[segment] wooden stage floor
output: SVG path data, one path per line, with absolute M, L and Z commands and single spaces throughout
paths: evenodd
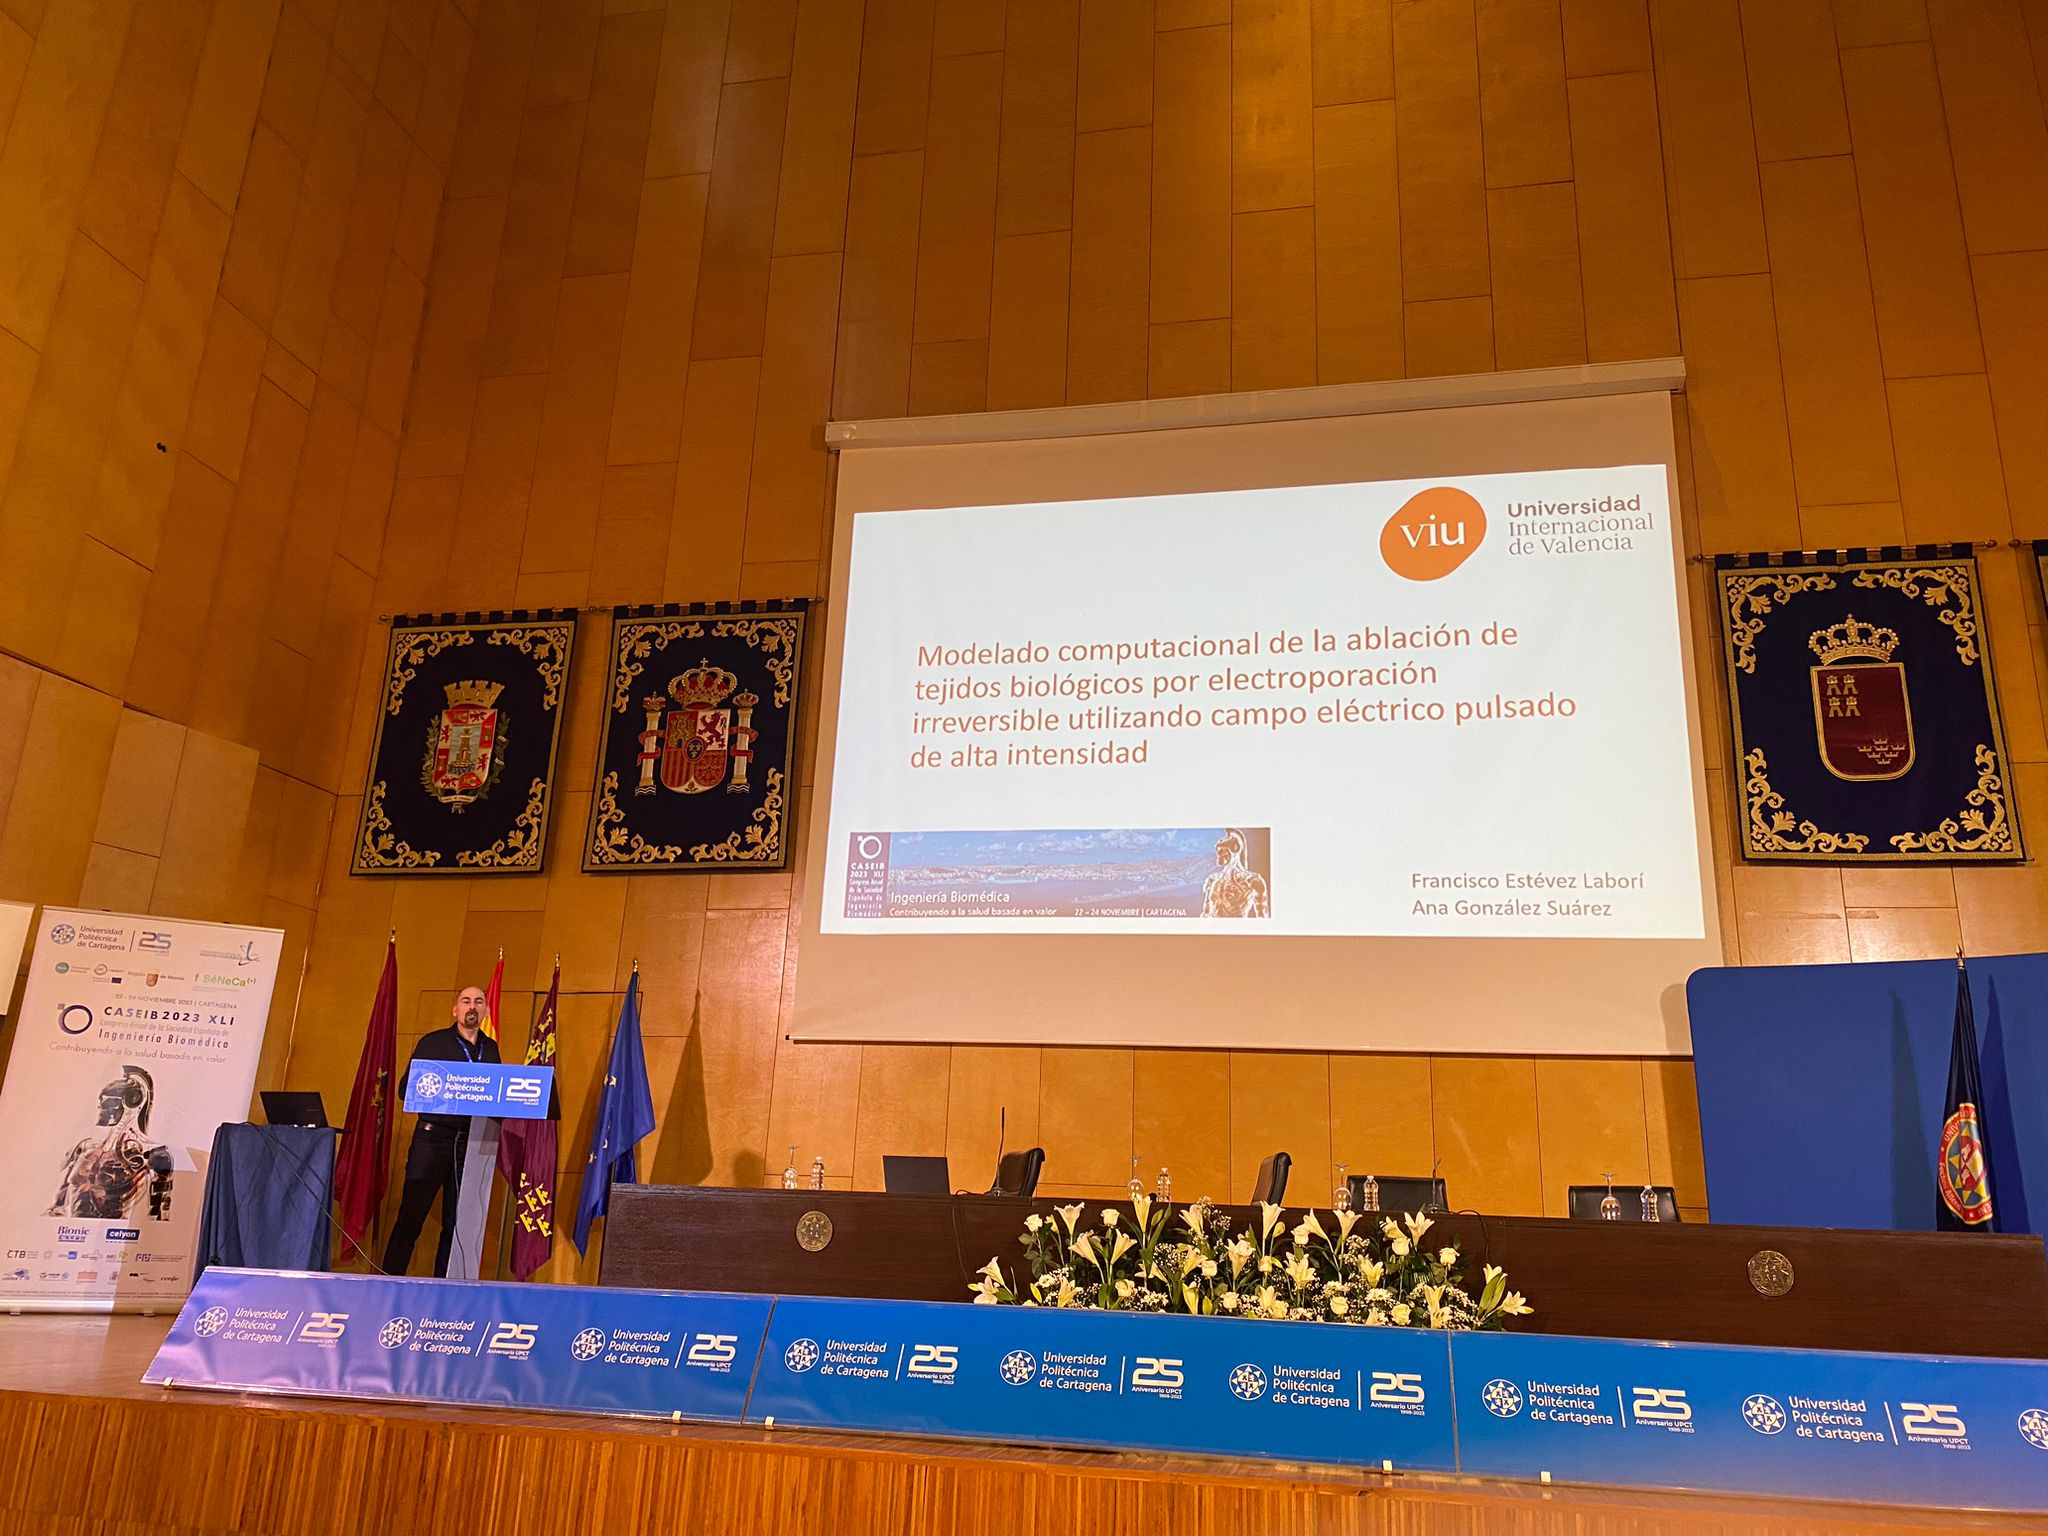
M 974 1532 L 1109 1536 L 1613 1536 L 1640 1532 L 1722 1536 L 1822 1536 L 1866 1532 L 2048 1532 L 2048 1518 L 2012 1517 L 1380 1474 L 1298 1465 L 663 1424 L 499 1411 L 374 1405 L 156 1389 L 138 1381 L 169 1319 L 0 1317 L 0 1536 L 359 1536 L 698 1536 L 960 1536 Z

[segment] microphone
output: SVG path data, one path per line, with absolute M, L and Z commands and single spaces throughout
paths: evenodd
M 996 1173 L 988 1194 L 1000 1195 L 1008 1193 L 1002 1189 L 1000 1182 L 1000 1166 L 1006 1142 L 1006 1106 L 1000 1106 L 999 1111 L 999 1140 Z

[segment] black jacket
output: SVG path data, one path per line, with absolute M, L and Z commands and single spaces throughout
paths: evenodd
M 499 1064 L 502 1060 L 498 1045 L 489 1035 L 479 1033 L 475 1046 L 466 1046 L 456 1026 L 452 1023 L 422 1037 L 411 1052 L 410 1061 L 437 1061 Z M 469 1116 L 421 1116 L 414 1135 L 453 1140 L 466 1136 L 469 1126 Z

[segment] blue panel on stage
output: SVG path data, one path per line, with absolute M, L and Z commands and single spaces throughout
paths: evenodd
M 765 1296 L 660 1292 L 211 1268 L 202 1275 L 144 1381 L 303 1394 L 738 1421 L 773 1299 Z
M 1092 1445 L 1443 1470 L 1455 1468 L 1446 1335 L 1404 1330 L 1156 1315 L 784 1297 L 777 1304 L 747 1413 L 749 1422 Z
M 1561 1480 L 1961 1507 L 2048 1509 L 2048 1367 L 2032 1362 L 1937 1359 L 1494 1334 L 1452 1336 L 1461 1468 L 1468 1473 Z
M 1687 986 L 1709 1202 L 1715 1221 L 1854 1228 L 1931 1229 L 1935 1220 L 1934 1157 L 1941 1129 L 1956 992 L 1956 966 L 1944 960 L 1843 965 L 1715 968 L 1695 972 Z M 1993 1198 L 2001 1231 L 2039 1233 L 2048 1222 L 2048 954 L 1972 958 L 1968 971 L 1980 1039 Z M 2041 1216 L 2033 1215 L 2029 1188 L 2039 1191 Z
M 2015 1510 L 2048 1510 L 2048 1363 L 1755 1349 L 1513 1334 L 1480 1334 L 953 1304 L 707 1294 L 219 1269 L 205 1272 L 144 1380 L 152 1383 L 319 1395 L 1181 1452 L 1610 1484 Z
M 418 1059 L 409 1064 L 403 1108 L 415 1114 L 484 1115 L 510 1119 L 539 1119 L 547 1116 L 554 1071 L 553 1067 L 519 1064 L 473 1063 Z

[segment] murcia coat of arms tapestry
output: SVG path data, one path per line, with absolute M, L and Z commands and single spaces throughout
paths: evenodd
M 352 874 L 466 874 L 532 872 L 542 869 L 555 755 L 576 623 L 573 611 L 544 611 L 394 618 L 369 770 L 351 864 Z
M 1982 617 L 1977 563 L 1969 544 L 1716 558 L 1716 580 L 1725 647 L 1741 847 L 1745 859 L 1836 862 L 2017 861 L 2025 857 Z
M 598 768 L 583 867 L 593 871 L 729 869 L 771 871 L 787 868 L 791 848 L 797 714 L 808 599 L 615 610 Z

